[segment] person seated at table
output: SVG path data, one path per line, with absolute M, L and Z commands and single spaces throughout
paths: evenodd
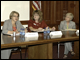
M 11 19 L 5 20 L 5 21 L 3 25 L 2 32 L 4 34 L 13 34 L 13 32 L 19 33 L 21 28 L 24 28 L 22 24 L 20 23 L 19 18 L 19 13 L 15 11 L 13 11 L 10 13 L 10 17 L 9 18 Z M 10 53 L 11 53 L 11 49 L 6 49 L 8 50 L 1 50 L 1 59 L 9 59 Z M 25 32 L 27 32 L 27 29 L 25 29 Z
M 61 30 L 70 29 L 76 29 L 76 25 L 75 22 L 72 21 L 73 17 L 74 17 L 72 13 L 67 13 L 65 19 L 66 20 L 61 21 L 59 29 Z M 68 43 L 64 43 L 65 47 L 64 53 L 64 57 L 62 58 L 67 58 L 67 55 L 69 51 L 70 51 L 72 55 L 76 54 L 73 52 L 72 46 L 72 42 L 66 42 Z
M 42 14 L 43 15 L 41 11 L 39 10 L 34 10 L 32 16 L 30 21 L 29 19 L 28 25 L 28 29 L 29 33 L 31 31 L 42 31 L 44 28 L 47 29 L 49 28 L 45 22 L 42 18 Z M 55 27 L 51 27 L 53 28 L 50 28 L 50 30 L 55 30 Z
M 19 19 L 19 13 L 15 11 L 12 11 L 10 14 L 10 19 L 6 20 L 5 21 L 2 29 L 2 33 L 7 34 L 13 34 L 13 32 L 19 33 L 21 28 L 25 28 L 23 26 L 18 19 Z M 25 29 L 25 32 L 27 32 L 27 29 Z

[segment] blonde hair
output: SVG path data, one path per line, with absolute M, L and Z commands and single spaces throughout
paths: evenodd
M 12 11 L 10 14 L 9 18 L 11 19 L 11 18 L 14 14 L 14 13 L 18 14 L 18 18 L 19 17 L 19 13 L 15 11 Z
M 34 20 L 36 20 L 34 18 L 34 14 L 37 13 L 38 14 L 40 18 L 39 17 L 39 22 L 43 21 L 42 20 L 42 17 L 43 13 L 39 10 L 34 10 L 32 14 L 32 15 L 31 19 Z
M 72 20 L 74 16 L 73 15 L 72 13 L 67 13 L 66 16 L 70 16 L 71 20 Z

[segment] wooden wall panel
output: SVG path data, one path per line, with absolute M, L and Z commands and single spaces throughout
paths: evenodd
M 44 19 L 46 23 L 49 24 L 51 23 L 51 19 L 50 15 L 51 17 L 50 11 L 51 13 L 51 9 L 50 5 L 51 7 L 51 2 L 49 1 L 43 1 L 42 4 L 43 4 L 41 12 L 42 10 L 43 14 L 43 21 Z
M 54 24 L 55 22 L 55 15 L 53 14 L 57 14 L 53 11 L 55 11 L 54 7 L 55 9 L 54 3 L 55 5 L 56 1 L 51 1 L 51 13 L 50 13 L 51 15 L 50 19 L 51 17 L 51 24 Z
M 73 20 L 77 23 L 79 23 L 79 1 L 75 1 L 75 15 L 74 13 L 75 17 L 74 15 L 75 20 Z
M 68 1 L 63 1 L 63 6 L 62 4 L 63 11 L 62 9 L 63 13 L 62 11 L 63 16 L 63 20 L 65 20 L 65 16 L 68 11 Z
M 74 17 L 75 15 L 75 11 L 74 13 L 75 9 L 75 1 L 68 1 L 68 12 L 73 13 Z M 73 20 L 74 22 L 75 20 L 75 16 Z
M 61 18 L 61 12 L 62 14 L 61 9 L 61 1 L 57 1 L 56 4 L 56 23 L 58 23 L 59 25 Z

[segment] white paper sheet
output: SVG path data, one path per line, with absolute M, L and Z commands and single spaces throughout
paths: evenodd
M 20 34 L 21 33 L 17 33 L 16 36 L 19 36 Z M 5 34 L 8 35 L 13 36 L 13 34 Z
M 66 30 L 61 30 L 64 31 L 76 31 L 78 29 L 64 29 Z

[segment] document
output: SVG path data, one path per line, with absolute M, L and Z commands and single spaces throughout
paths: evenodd
M 78 29 L 64 29 L 66 30 L 61 30 L 64 31 L 76 31 Z
M 45 30 L 47 29 L 42 29 L 42 31 L 38 31 L 36 32 L 40 32 L 49 31 L 47 30 L 52 31 L 49 29 Z
M 8 35 L 13 36 L 13 34 L 5 34 L 3 35 Z M 16 33 L 16 36 L 20 35 L 20 33 Z

